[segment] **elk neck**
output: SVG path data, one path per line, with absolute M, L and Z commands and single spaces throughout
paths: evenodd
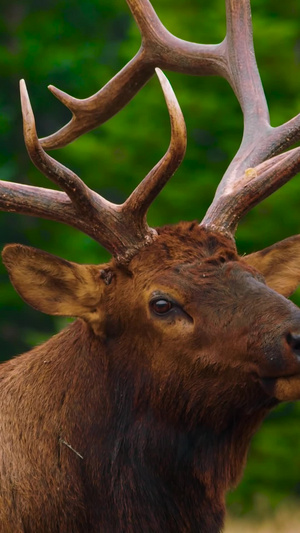
M 202 533 L 219 532 L 223 521 L 225 490 L 237 481 L 241 473 L 250 439 L 270 406 L 264 395 L 255 389 L 255 384 L 247 390 L 247 401 L 241 386 L 232 387 L 230 376 L 225 384 L 216 391 L 220 401 L 214 401 L 214 411 L 210 411 L 207 392 L 214 383 L 208 370 L 197 387 L 197 395 L 188 395 L 184 382 L 172 375 L 160 377 L 141 361 L 147 359 L 138 346 L 126 345 L 116 336 L 110 339 L 100 339 L 84 321 L 79 320 L 43 345 L 2 366 L 2 382 L 6 397 L 3 401 L 3 412 L 5 418 L 5 405 L 12 409 L 12 397 L 17 397 L 22 380 L 22 389 L 16 409 L 35 413 L 35 417 L 23 422 L 22 433 L 28 437 L 29 454 L 37 469 L 41 448 L 48 449 L 50 469 L 47 475 L 65 491 L 61 475 L 67 463 L 72 463 L 72 482 L 77 501 L 89 501 L 90 524 L 107 524 L 111 531 L 120 531 L 125 523 L 128 532 L 152 530 L 185 531 L 196 531 L 199 523 L 203 524 Z M 246 402 L 252 405 L 252 412 L 245 413 Z M 24 438 L 16 427 L 15 438 Z M 164 500 L 164 506 L 154 504 Z M 4 387 L 9 380 L 11 387 Z

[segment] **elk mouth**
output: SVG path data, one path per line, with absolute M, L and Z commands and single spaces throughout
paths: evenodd
M 277 377 L 270 377 L 260 378 L 260 382 L 262 387 L 267 394 L 275 398 L 280 401 L 295 401 L 300 399 L 300 371 L 294 374 L 285 376 Z

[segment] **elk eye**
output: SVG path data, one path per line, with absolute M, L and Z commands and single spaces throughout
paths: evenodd
M 152 310 L 157 314 L 162 315 L 166 314 L 171 310 L 173 306 L 172 302 L 169 301 L 162 298 L 154 300 L 150 303 L 150 305 Z

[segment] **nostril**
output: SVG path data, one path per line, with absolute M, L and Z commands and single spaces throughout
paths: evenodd
M 300 357 L 300 334 L 296 333 L 288 333 L 286 337 L 287 342 L 290 346 L 295 354 Z

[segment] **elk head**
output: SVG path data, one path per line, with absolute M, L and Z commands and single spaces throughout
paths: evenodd
M 238 409 L 249 412 L 269 408 L 279 400 L 300 399 L 300 312 L 287 298 L 300 282 L 300 236 L 293 237 L 255 254 L 240 258 L 235 248 L 234 235 L 238 222 L 248 211 L 298 172 L 300 165 L 300 149 L 282 152 L 300 137 L 300 116 L 277 128 L 270 127 L 267 107 L 254 57 L 248 0 L 227 0 L 227 36 L 219 45 L 198 45 L 177 39 L 162 26 L 148 0 L 128 0 L 129 6 L 141 30 L 142 46 L 136 57 L 97 94 L 81 102 L 52 87 L 52 91 L 73 113 L 73 120 L 58 132 L 44 139 L 38 139 L 24 81 L 21 86 L 25 141 L 29 155 L 36 166 L 65 192 L 60 192 L 1 182 L 0 208 L 61 221 L 86 233 L 112 253 L 114 259 L 106 265 L 79 265 L 24 246 L 10 245 L 5 248 L 3 258 L 15 288 L 30 305 L 48 314 L 79 317 L 89 324 L 98 340 L 106 343 L 108 352 L 122 367 L 130 365 L 138 372 L 145 372 L 153 384 L 149 389 L 149 402 L 158 417 L 162 415 L 188 427 L 195 427 L 201 419 L 222 429 Z M 147 225 L 146 216 L 149 206 L 179 165 L 185 153 L 186 134 L 183 117 L 170 85 L 158 67 L 190 74 L 217 74 L 226 78 L 236 93 L 244 114 L 244 136 L 239 150 L 221 181 L 212 204 L 201 223 L 182 223 L 171 228 L 152 229 Z M 167 153 L 121 206 L 110 203 L 87 187 L 77 176 L 50 157 L 44 150 L 60 147 L 100 124 L 124 106 L 153 74 L 155 68 L 164 92 L 171 120 L 171 141 Z

